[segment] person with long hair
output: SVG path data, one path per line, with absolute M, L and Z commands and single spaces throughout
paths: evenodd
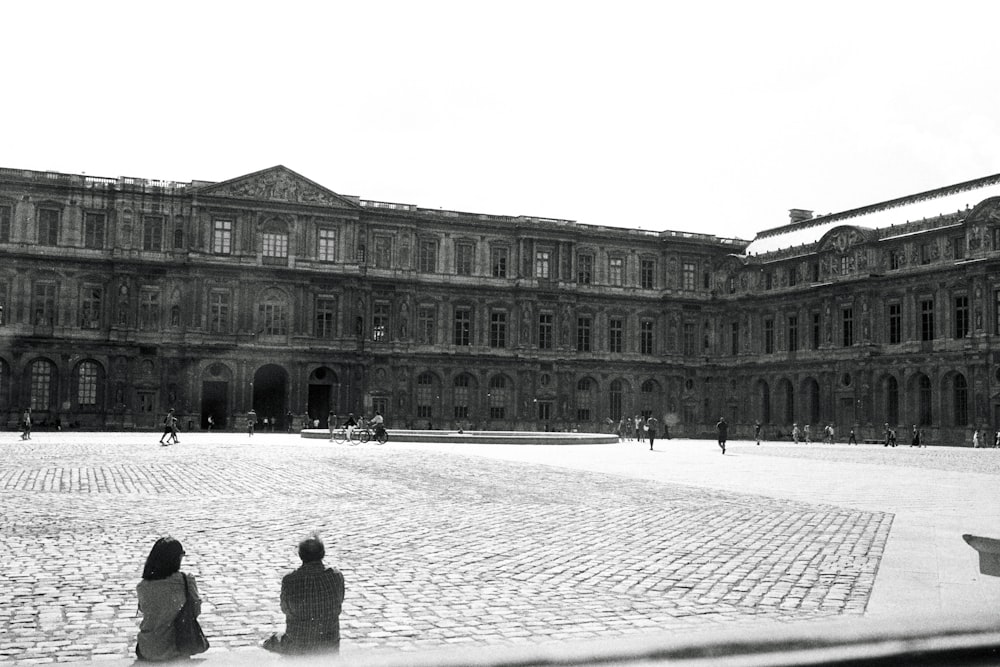
M 155 661 L 165 661 L 182 657 L 177 650 L 173 622 L 189 595 L 193 603 L 196 617 L 201 612 L 201 602 L 194 576 L 181 572 L 181 561 L 185 553 L 181 542 L 167 535 L 158 539 L 154 544 L 147 558 L 143 569 L 142 578 L 137 587 L 139 609 L 143 614 L 136 646 L 136 655 L 140 660 Z

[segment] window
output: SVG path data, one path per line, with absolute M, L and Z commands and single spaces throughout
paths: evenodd
M 85 285 L 82 290 L 81 296 L 80 327 L 84 329 L 99 329 L 101 325 L 101 317 L 103 309 L 103 289 L 101 286 Z
M 260 304 L 258 312 L 260 329 L 263 334 L 269 336 L 283 336 L 288 334 L 288 316 L 286 304 L 277 296 L 270 296 L 265 302 Z
M 507 381 L 504 376 L 495 376 L 490 381 L 490 387 L 488 395 L 490 414 L 490 419 L 505 419 L 506 415 L 506 407 L 509 401 L 510 394 Z
M 898 344 L 902 342 L 902 325 L 901 304 L 897 303 L 890 303 L 888 306 L 888 344 Z
M 372 341 L 386 341 L 388 332 L 390 328 L 390 303 L 383 301 L 377 301 L 373 303 L 372 314 Z
M 811 269 L 812 282 L 819 282 L 820 278 L 820 266 L 819 262 L 812 262 L 810 267 Z
M 230 332 L 230 318 L 231 308 L 229 291 L 216 289 L 209 292 L 209 331 L 212 333 L 220 333 L 225 334 Z
M 654 322 L 650 320 L 643 320 L 640 324 L 640 353 L 644 355 L 652 355 L 654 352 Z
M 546 250 L 547 251 L 537 251 L 535 257 L 535 277 L 539 279 L 548 279 L 550 276 L 550 264 L 551 252 Z
M 453 343 L 457 346 L 471 346 L 472 315 L 471 308 L 457 308 L 454 312 L 454 330 Z
M 355 254 L 355 261 L 360 265 L 366 264 L 366 246 L 363 244 L 359 244 L 356 249 Z
M 554 317 L 552 313 L 539 313 L 538 318 L 538 349 L 552 349 L 553 345 L 553 339 Z
M 739 352 L 739 345 L 740 339 L 739 322 L 731 322 L 731 334 L 730 338 L 731 344 L 731 354 L 736 356 Z
M 846 347 L 852 346 L 854 343 L 854 328 L 853 307 L 846 307 L 841 309 L 842 319 L 842 345 Z
M 624 258 L 618 257 L 613 257 L 609 259 L 609 272 L 608 281 L 611 286 L 622 286 L 624 283 Z
M 455 254 L 456 274 L 463 275 L 469 276 L 473 275 L 474 269 L 474 244 L 467 242 L 458 242 L 455 247 Z
M 933 299 L 920 299 L 921 327 L 921 341 L 930 341 L 934 339 L 934 303 Z
M 143 217 L 143 250 L 158 252 L 162 250 L 163 220 L 163 216 L 156 216 L 148 215 Z
M 227 255 L 232 253 L 232 243 L 233 221 L 229 219 L 215 219 L 213 223 L 213 231 L 212 252 L 215 254 L 225 254 Z
M 43 208 L 38 210 L 37 218 L 38 222 L 38 233 L 37 242 L 41 245 L 49 245 L 53 246 L 58 245 L 59 235 L 60 211 L 56 209 Z
M 322 228 L 318 230 L 318 253 L 317 258 L 319 261 L 332 262 L 336 260 L 336 253 L 338 236 L 336 229 Z
M 419 375 L 417 379 L 416 404 L 417 410 L 417 416 L 423 418 L 429 418 L 433 416 L 433 406 L 435 402 L 435 380 L 433 375 L 427 371 Z
M 91 361 L 85 361 L 78 364 L 77 377 L 77 402 L 79 406 L 94 406 L 97 404 L 98 374 L 98 367 L 96 363 Z
M 139 328 L 145 330 L 157 330 L 161 328 L 160 313 L 161 309 L 160 304 L 160 292 L 156 290 L 145 289 L 140 291 L 139 304 Z
M 789 314 L 786 319 L 787 326 L 788 351 L 793 352 L 797 351 L 799 334 L 798 327 L 798 318 L 796 314 Z
M 959 236 L 951 239 L 951 243 L 954 257 L 955 260 L 961 260 L 965 258 L 966 254 L 966 240 L 964 236 Z
M 273 229 L 269 230 L 265 230 L 262 236 L 262 255 L 263 263 L 268 264 L 286 264 L 288 255 L 288 234 L 282 230 Z
M 539 421 L 548 421 L 551 419 L 552 409 L 552 405 L 551 401 L 537 401 L 537 416 Z
M 685 290 L 694 290 L 695 286 L 696 264 L 689 262 L 682 263 L 681 287 Z
M 0 205 L 0 243 L 5 243 L 9 242 L 11 237 L 12 217 L 12 206 L 8 205 Z
M 436 343 L 436 308 L 432 305 L 423 305 L 417 307 L 417 339 L 420 344 L 432 344 Z
M 173 248 L 179 250 L 184 248 L 184 230 L 182 221 L 178 220 L 173 236 Z
M 695 334 L 695 326 L 693 322 L 683 322 L 682 336 L 683 354 L 690 357 L 696 355 Z
M 581 316 L 577 318 L 577 351 L 582 352 L 591 352 L 591 327 L 592 321 L 589 316 Z
M 839 258 L 840 272 L 841 276 L 847 276 L 850 272 L 850 260 L 849 256 L 845 255 Z
M 327 296 L 317 296 L 315 303 L 314 337 L 328 340 L 335 337 L 336 316 L 337 310 L 337 301 L 335 297 Z
M 49 411 L 52 393 L 53 377 L 53 365 L 47 360 L 36 360 L 31 364 L 30 379 L 30 406 L 32 410 L 41 411 Z
M 374 239 L 374 267 L 380 269 L 388 269 L 392 268 L 392 240 L 391 236 L 385 235 L 376 235 Z
M 811 313 L 811 341 L 813 350 L 818 350 L 821 343 L 821 314 L 817 312 Z
M 773 289 L 774 284 L 773 275 L 773 271 L 767 271 L 764 275 L 764 289 L 769 290 Z
M 507 313 L 502 311 L 495 311 L 490 313 L 490 347 L 495 348 L 505 348 L 507 336 Z
M 584 378 L 578 381 L 576 388 L 576 395 L 577 421 L 591 421 L 592 417 L 593 398 L 595 382 L 588 378 Z
M 507 247 L 495 246 L 491 248 L 491 268 L 492 276 L 496 278 L 507 278 L 508 257 L 509 251 Z
M 471 394 L 470 387 L 470 377 L 466 373 L 455 377 L 453 388 L 453 397 L 454 419 L 468 419 L 470 412 L 469 407 Z
M 898 270 L 901 265 L 901 258 L 899 250 L 894 249 L 889 251 L 889 270 Z
M 790 267 L 788 270 L 788 278 L 789 286 L 795 286 L 798 281 L 798 269 L 795 267 Z
M 655 289 L 655 261 L 651 259 L 640 259 L 640 287 L 643 289 Z
M 437 264 L 436 252 L 437 248 L 437 241 L 433 239 L 423 239 L 419 241 L 418 252 L 418 270 L 423 273 L 432 273 L 436 272 Z
M 730 276 L 727 280 L 727 290 L 729 294 L 734 294 L 736 291 L 736 280 L 734 276 Z
M 970 332 L 970 316 L 969 299 L 967 295 L 961 295 L 954 298 L 954 336 L 957 340 L 968 336 Z
M 35 283 L 33 290 L 33 324 L 37 326 L 54 326 L 56 322 L 56 296 L 57 286 L 53 283 Z
M 930 263 L 931 259 L 931 247 L 929 243 L 923 243 L 920 247 L 920 264 L 926 264 Z
M 770 354 L 774 352 L 774 319 L 769 317 L 764 319 L 763 324 L 764 342 L 764 353 Z
M 624 350 L 624 320 L 619 317 L 614 317 L 609 319 L 609 332 L 608 336 L 609 342 L 609 353 L 622 353 Z
M 104 247 L 105 229 L 106 216 L 102 213 L 95 213 L 85 212 L 84 217 L 83 242 L 85 248 L 100 249 Z
M 593 280 L 593 274 L 594 256 L 591 254 L 579 254 L 577 260 L 577 282 L 580 284 L 592 284 Z

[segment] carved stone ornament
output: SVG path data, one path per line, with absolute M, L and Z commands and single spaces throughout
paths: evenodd
M 271 200 L 298 203 L 337 205 L 343 204 L 336 196 L 290 174 L 280 171 L 275 171 L 253 175 L 211 188 L 209 192 L 214 195 L 230 197 L 263 200 Z

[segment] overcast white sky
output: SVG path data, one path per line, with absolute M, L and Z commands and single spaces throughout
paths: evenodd
M 471 212 L 565 218 L 589 224 L 695 231 L 746 238 L 786 221 L 789 207 L 833 212 L 1000 172 L 1000 3 L 986 1 L 684 2 L 362 2 L 7 2 L 0 5 L 2 76 L 0 99 L 0 166 L 111 176 L 220 181 L 281 163 L 340 194 Z

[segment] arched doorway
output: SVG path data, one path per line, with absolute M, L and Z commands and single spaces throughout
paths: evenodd
M 795 414 L 794 393 L 794 389 L 791 382 L 785 378 L 781 378 L 776 385 L 776 397 L 782 401 L 782 409 L 780 413 L 782 417 L 782 422 L 787 426 L 796 422 Z
M 273 429 L 284 428 L 287 399 L 287 372 L 281 367 L 274 364 L 269 364 L 261 367 L 254 373 L 252 406 L 262 423 L 266 419 Z
M 340 414 L 340 408 L 336 388 L 340 386 L 337 374 L 331 369 L 327 367 L 318 367 L 310 374 L 308 382 L 307 411 L 310 425 L 313 421 L 318 419 L 321 428 L 328 428 L 329 411 Z
M 211 364 L 203 371 L 202 380 L 200 415 L 201 429 L 208 429 L 208 417 L 211 416 L 213 421 L 213 429 L 224 429 L 227 424 L 227 416 L 230 410 L 229 403 L 229 389 L 232 379 L 232 370 L 223 363 L 216 362 Z
M 802 390 L 807 410 L 807 423 L 815 425 L 817 434 L 820 430 L 819 425 L 821 417 L 820 410 L 820 391 L 818 383 L 814 378 L 806 378 L 802 384 Z
M 757 385 L 758 402 L 759 406 L 758 413 L 761 424 L 771 424 L 771 397 L 769 385 L 765 380 L 760 380 Z

